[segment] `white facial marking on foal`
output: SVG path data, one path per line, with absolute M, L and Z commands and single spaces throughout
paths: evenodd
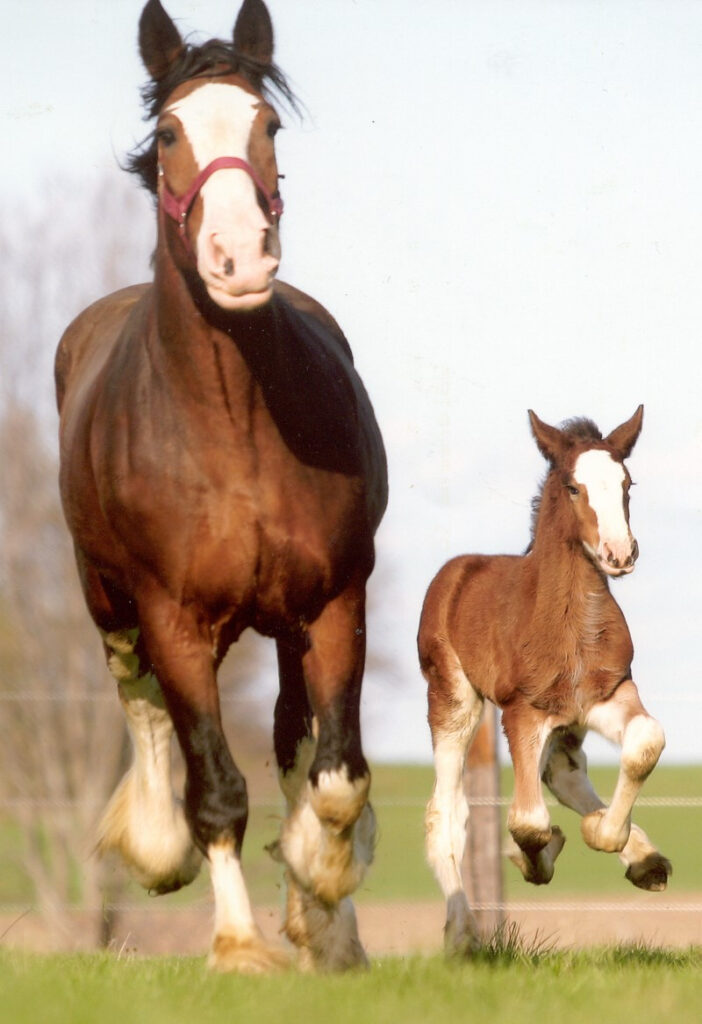
M 600 542 L 628 542 L 629 530 L 624 513 L 623 498 L 623 486 L 626 476 L 624 466 L 612 458 L 608 452 L 598 449 L 592 449 L 581 454 L 576 461 L 573 476 L 577 483 L 587 488 L 588 498 L 590 506 L 597 516 Z

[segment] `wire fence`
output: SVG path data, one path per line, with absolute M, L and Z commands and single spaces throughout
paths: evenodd
M 584 914 L 598 916 L 602 922 L 621 921 L 632 915 L 632 920 L 652 915 L 656 936 L 673 927 L 668 920 L 702 921 L 702 883 L 681 892 L 680 897 L 657 896 L 651 900 L 650 895 L 625 890 L 621 898 L 602 898 L 602 894 L 584 893 L 582 898 L 558 897 L 550 898 L 540 890 L 532 899 L 512 898 L 473 902 L 473 909 L 480 913 L 495 913 L 518 919 L 521 914 L 527 919 L 537 911 L 546 928 L 550 921 L 569 918 L 582 922 Z M 99 812 L 104 804 L 102 799 L 89 800 L 76 797 L 61 799 L 28 795 L 0 796 L 0 811 L 7 819 L 36 811 L 38 815 L 48 817 L 84 810 Z M 693 816 L 685 826 L 686 840 L 702 849 L 702 830 L 694 813 L 702 809 L 702 795 L 642 795 L 637 801 L 637 809 L 682 811 Z M 114 693 L 87 692 L 78 694 L 34 692 L 0 692 L 0 706 L 14 702 L 59 704 L 70 703 L 114 703 Z M 378 794 L 372 800 L 378 815 L 403 809 L 411 813 L 420 831 L 426 801 L 413 796 L 396 795 L 389 797 Z M 99 914 L 109 907 L 111 912 L 144 921 L 155 912 L 153 902 L 134 902 L 128 897 L 100 905 L 81 906 L 80 913 Z M 9 892 L 10 899 L 0 903 L 0 914 L 3 924 L 0 928 L 0 942 L 6 930 L 14 929 L 16 923 L 39 911 L 39 901 L 17 902 Z M 158 907 L 158 913 L 170 919 L 193 912 L 208 920 L 211 914 L 211 901 L 209 897 L 195 895 L 187 906 Z M 389 925 L 393 913 L 405 921 L 417 915 L 412 892 L 408 891 L 402 899 L 392 899 L 383 904 L 383 913 Z M 507 795 L 496 797 L 471 796 L 468 801 L 471 807 L 502 809 L 509 806 L 511 798 Z M 254 795 L 250 801 L 252 811 L 269 811 L 282 818 L 282 798 L 269 797 L 258 800 Z M 257 697 L 235 696 L 224 693 L 221 702 L 227 706 L 249 707 L 268 703 Z M 437 887 L 433 903 L 436 920 L 443 914 L 441 898 Z M 688 695 L 685 699 L 694 704 L 702 703 L 702 696 Z M 439 944 L 441 925 L 432 924 Z M 556 800 L 548 796 L 545 802 L 552 807 L 558 806 Z

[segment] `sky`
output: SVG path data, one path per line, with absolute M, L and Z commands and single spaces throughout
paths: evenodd
M 530 503 L 546 468 L 529 434 L 527 408 L 552 424 L 577 415 L 588 415 L 607 433 L 645 403 L 644 430 L 628 465 L 635 480 L 630 520 L 642 551 L 635 573 L 611 586 L 628 619 L 636 650 L 633 674 L 647 708 L 664 724 L 668 742 L 663 762 L 700 760 L 700 663 L 702 499 L 700 374 L 702 207 L 702 5 L 689 0 L 269 0 L 277 42 L 276 57 L 305 106 L 302 118 L 284 110 L 278 149 L 284 199 L 282 278 L 312 294 L 332 312 L 348 336 L 383 430 L 390 463 L 391 504 L 378 536 L 378 566 L 369 586 L 369 665 L 362 699 L 365 752 L 376 759 L 430 760 L 425 686 L 417 666 L 415 636 L 427 583 L 447 558 L 466 551 L 520 553 L 529 539 Z M 0 117 L 5 142 L 0 169 L 4 204 L 29 209 L 50 178 L 70 181 L 79 190 L 115 171 L 125 152 L 145 135 L 138 90 L 145 80 L 135 45 L 140 3 L 129 0 L 27 0 L 4 11 L 0 56 L 4 70 Z M 229 37 L 237 10 L 218 0 L 165 0 L 182 33 Z M 603 741 L 587 741 L 591 760 L 610 760 L 615 754 Z M 149 255 L 147 243 L 134 279 L 144 279 Z M 78 224 L 75 245 L 90 225 Z

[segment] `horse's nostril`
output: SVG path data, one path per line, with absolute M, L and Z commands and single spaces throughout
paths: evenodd
M 232 276 L 234 272 L 234 263 L 232 258 L 230 257 L 225 259 L 223 266 L 223 271 L 226 276 Z

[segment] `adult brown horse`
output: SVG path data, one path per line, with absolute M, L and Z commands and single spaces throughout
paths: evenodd
M 664 745 L 663 729 L 645 712 L 630 674 L 633 648 L 624 616 L 609 590 L 608 578 L 631 573 L 639 551 L 629 526 L 630 475 L 624 463 L 639 436 L 644 411 L 641 405 L 633 416 L 604 438 L 591 420 L 572 420 L 559 430 L 529 413 L 533 435 L 550 468 L 534 508 L 531 545 L 524 557 L 467 555 L 453 559 L 440 570 L 427 591 L 419 631 L 420 663 L 428 685 L 429 715 L 437 778 L 426 816 L 428 857 L 447 900 L 445 947 L 452 954 L 468 954 L 478 945 L 477 929 L 465 895 L 461 873 L 468 810 L 463 789 L 463 766 L 486 698 L 499 705 L 514 767 L 514 794 L 507 825 L 516 844 L 512 856 L 527 880 L 538 885 L 551 881 L 555 860 L 565 841 L 560 829 L 551 826 L 541 789 L 541 778 L 560 802 L 582 815 L 582 834 L 592 849 L 619 853 L 632 883 L 647 890 L 664 890 L 671 867 L 640 828 L 631 824 L 631 810 L 643 782 L 657 762 Z M 622 745 L 620 774 L 610 806 L 606 808 L 589 783 L 582 743 L 589 728 Z
M 277 847 L 288 881 L 286 931 L 307 967 L 343 968 L 365 962 L 350 898 L 372 857 L 375 818 L 367 801 L 370 778 L 360 739 L 359 702 L 365 652 L 365 584 L 374 564 L 374 535 L 387 501 L 386 463 L 381 437 L 346 340 L 331 316 L 311 298 L 274 281 L 279 259 L 280 200 L 273 138 L 281 123 L 265 91 L 268 83 L 290 95 L 274 63 L 271 19 L 261 0 L 244 0 L 231 41 L 186 45 L 158 0 L 149 0 L 140 18 L 139 49 L 152 80 L 147 96 L 157 120 L 153 142 L 133 159 L 133 167 L 157 195 L 158 231 L 154 283 L 124 289 L 93 304 L 72 323 L 60 341 L 56 369 L 61 445 L 60 488 L 88 608 L 104 639 L 109 668 L 117 681 L 133 741 L 134 761 L 101 821 L 100 848 L 117 848 L 145 887 L 163 893 L 193 880 L 203 854 L 209 860 L 215 899 L 215 927 L 210 963 L 219 970 L 258 971 L 279 966 L 287 957 L 265 943 L 254 922 L 239 862 L 248 813 L 246 784 L 231 755 L 221 725 L 216 672 L 228 648 L 248 626 L 276 640 L 281 688 L 275 711 L 274 746 L 288 809 Z M 187 764 L 184 810 L 171 792 L 169 747 L 173 725 Z

